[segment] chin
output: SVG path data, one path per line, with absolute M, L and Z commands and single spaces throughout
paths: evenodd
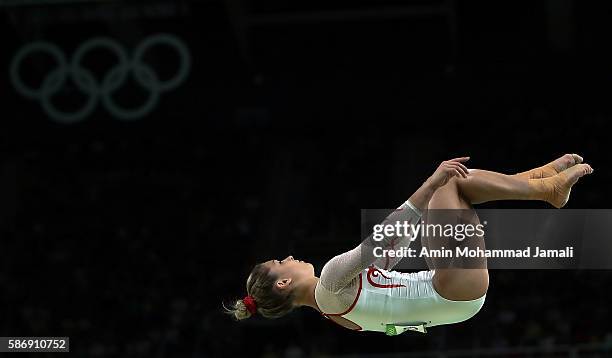
M 308 263 L 308 265 L 310 269 L 310 270 L 312 273 L 313 276 L 314 274 L 314 266 L 312 264 Z

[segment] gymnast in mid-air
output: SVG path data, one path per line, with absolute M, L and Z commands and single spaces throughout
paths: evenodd
M 373 242 L 371 235 L 358 246 L 329 260 L 324 266 L 319 278 L 315 274 L 313 265 L 289 256 L 281 260 L 271 260 L 255 265 L 246 282 L 246 296 L 233 302 L 227 312 L 240 321 L 257 314 L 266 318 L 279 318 L 299 307 L 310 307 L 341 326 L 358 331 L 378 331 L 393 335 L 409 330 L 426 333 L 426 328 L 465 321 L 477 314 L 484 305 L 489 283 L 485 257 L 477 268 L 453 268 L 437 265 L 430 259 L 426 259 L 429 270 L 406 273 L 391 270 L 402 258 L 377 257 L 371 247 L 390 244 L 384 240 Z M 566 154 L 542 167 L 511 175 L 476 169 L 468 169 L 465 164 L 470 157 L 457 158 L 442 162 L 414 194 L 385 219 L 428 223 L 437 220 L 427 214 L 435 209 L 455 209 L 474 214 L 462 219 L 476 224 L 480 222 L 471 205 L 498 200 L 543 200 L 557 208 L 563 207 L 568 201 L 572 187 L 582 177 L 594 171 L 578 154 Z M 408 236 L 394 242 L 395 248 L 408 245 L 411 241 Z M 476 238 L 476 244 L 484 249 L 484 236 Z M 431 245 L 431 236 L 421 240 L 423 247 Z

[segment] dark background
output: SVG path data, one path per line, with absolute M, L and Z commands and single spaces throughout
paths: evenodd
M 539 1 L 225 1 L 121 2 L 117 1 L 1 2 L 2 65 L 0 95 L 3 107 L 0 160 L 0 336 L 70 336 L 71 354 L 83 357 L 282 357 L 319 356 L 493 348 L 503 356 L 512 347 L 579 347 L 586 344 L 604 345 L 583 356 L 606 356 L 612 343 L 608 291 L 612 278 L 608 271 L 493 270 L 486 304 L 477 316 L 460 324 L 432 328 L 427 336 L 408 333 L 392 338 L 376 333 L 353 333 L 324 320 L 315 311 L 303 309 L 275 322 L 259 318 L 236 323 L 222 311 L 222 303 L 245 296 L 245 280 L 254 263 L 290 255 L 314 263 L 317 274 L 327 260 L 359 243 L 360 209 L 397 207 L 431 174 L 440 161 L 469 154 L 469 167 L 513 173 L 535 167 L 566 153 L 579 152 L 596 172 L 576 185 L 567 208 L 608 208 L 611 74 L 611 2 Z M 26 43 L 43 40 L 59 45 L 69 58 L 80 43 L 96 36 L 109 36 L 131 50 L 150 33 L 172 33 L 187 44 L 192 60 L 190 76 L 180 87 L 163 94 L 153 112 L 130 122 L 116 119 L 99 103 L 94 113 L 78 123 L 64 124 L 49 118 L 38 101 L 22 97 L 10 83 L 9 67 L 15 52 Z M 159 45 L 144 58 L 163 80 L 172 76 L 178 63 L 175 53 Z M 112 97 L 127 107 L 138 107 L 149 93 L 131 78 Z M 74 110 L 86 96 L 69 80 L 52 99 L 61 109 Z M 55 65 L 49 58 L 30 61 L 21 73 L 35 88 Z M 83 62 L 100 80 L 114 64 L 113 55 L 97 49 Z M 486 207 L 545 208 L 544 202 L 497 202 Z

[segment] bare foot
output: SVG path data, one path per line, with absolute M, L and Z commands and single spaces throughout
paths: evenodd
M 583 162 L 583 158 L 577 154 L 565 154 L 559 158 L 549 163 L 544 166 L 551 168 L 556 172 L 553 175 L 560 173 L 569 168 L 575 165 Z
M 524 172 L 515 175 L 517 175 L 529 179 L 533 179 L 546 178 L 554 176 L 575 165 L 583 162 L 583 158 L 577 154 L 566 154 L 543 166 Z
M 556 208 L 560 208 L 566 205 L 570 195 L 572 186 L 577 183 L 580 178 L 587 174 L 591 174 L 593 170 L 589 164 L 578 164 L 568 168 L 556 175 L 547 178 L 539 179 L 534 179 L 537 188 L 542 191 L 542 199 L 548 202 Z

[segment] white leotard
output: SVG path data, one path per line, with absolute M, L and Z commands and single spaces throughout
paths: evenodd
M 354 249 L 335 257 L 325 265 L 315 291 L 315 300 L 324 316 L 339 316 L 352 322 L 359 327 L 357 330 L 386 332 L 388 334 L 398 334 L 408 330 L 423 332 L 429 327 L 460 322 L 468 319 L 475 315 L 483 306 L 486 296 L 470 301 L 454 301 L 446 299 L 437 293 L 433 286 L 432 280 L 435 270 L 406 273 L 389 270 L 402 259 L 380 259 L 368 254 L 371 249 L 366 241 Z M 418 222 L 422 214 L 408 200 L 385 220 L 407 220 L 412 223 Z M 406 240 L 398 244 L 408 245 L 410 240 Z

